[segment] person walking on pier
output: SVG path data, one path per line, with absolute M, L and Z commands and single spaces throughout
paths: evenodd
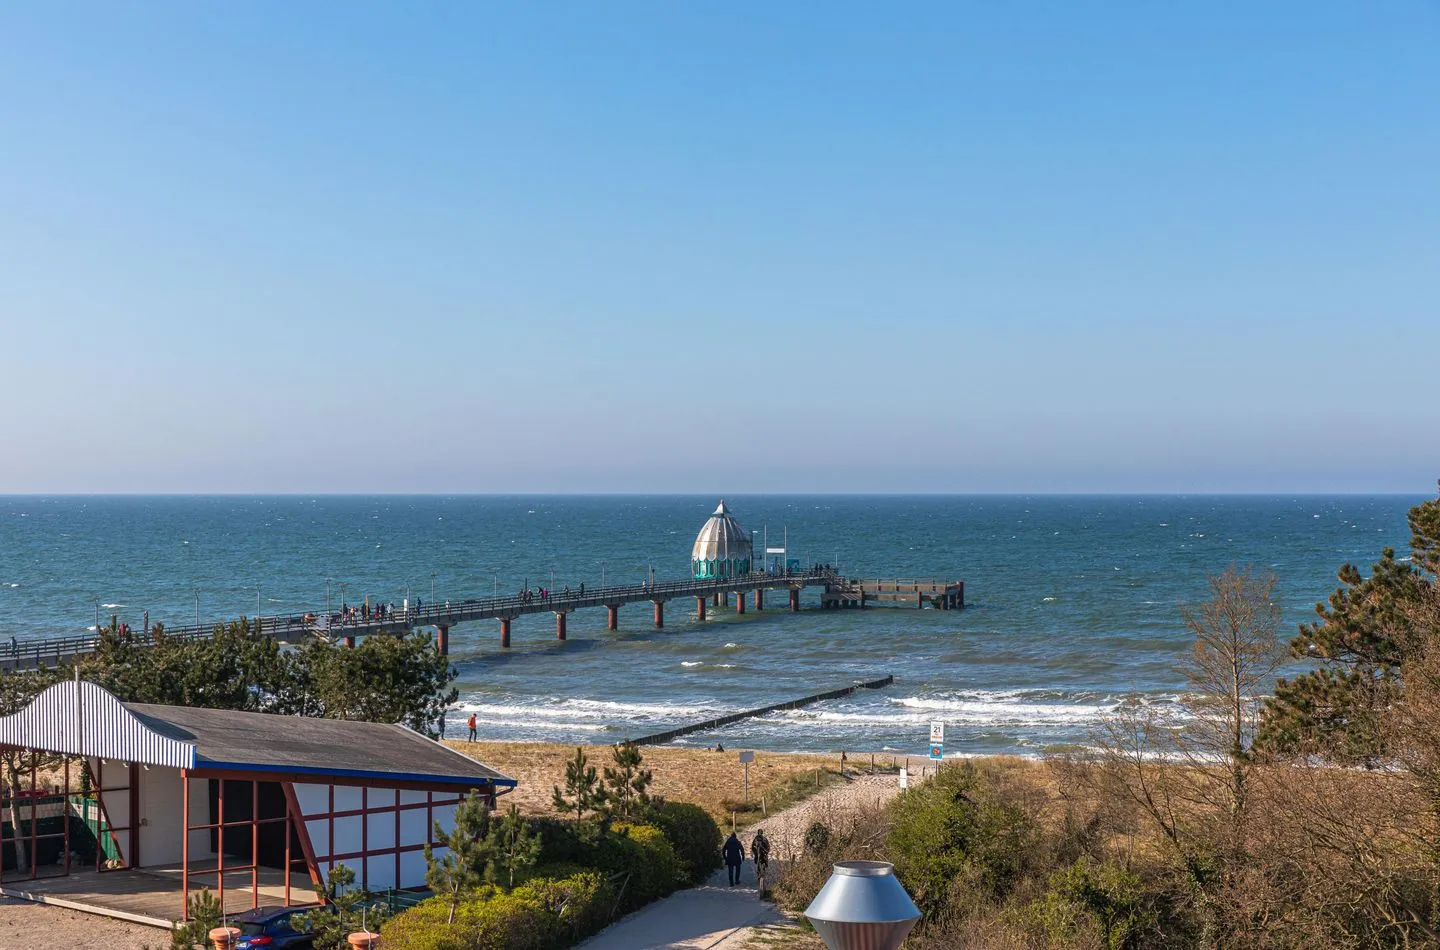
M 477 740 L 477 719 L 476 714 L 472 712 L 467 720 L 468 734 L 469 741 L 473 743 Z
M 723 854 L 728 874 L 729 886 L 733 887 L 740 882 L 741 870 L 744 859 L 744 848 L 733 830 L 723 845 Z

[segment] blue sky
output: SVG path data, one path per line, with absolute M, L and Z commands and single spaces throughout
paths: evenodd
M 789 4 L 8 4 L 0 15 L 0 491 L 1430 491 L 1440 470 L 1440 424 L 1431 399 L 1440 345 L 1440 6 L 1397 3 Z

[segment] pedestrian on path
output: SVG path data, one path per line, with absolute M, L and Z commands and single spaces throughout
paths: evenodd
M 438 718 L 437 723 L 439 738 L 443 741 L 445 737 L 446 727 L 446 718 L 444 713 L 442 712 Z
M 476 714 L 472 712 L 467 720 L 468 734 L 469 741 L 473 743 L 477 740 L 477 719 Z
M 733 887 L 740 882 L 741 870 L 744 859 L 744 848 L 733 830 L 723 845 L 723 854 L 728 874 L 729 886 Z
M 761 894 L 765 894 L 766 886 L 766 881 L 770 851 L 770 843 L 763 830 L 759 828 L 753 837 L 750 850 L 757 877 L 757 886 Z

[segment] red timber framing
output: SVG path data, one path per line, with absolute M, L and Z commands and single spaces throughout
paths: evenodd
M 187 916 L 192 878 L 216 879 L 215 891 L 223 913 L 235 911 L 225 907 L 224 875 L 250 871 L 251 908 L 259 906 L 258 828 L 264 824 L 285 823 L 285 905 L 291 904 L 290 873 L 303 864 L 314 887 L 321 888 L 334 864 L 358 862 L 357 885 L 368 882 L 373 860 L 393 861 L 395 882 L 401 881 L 402 854 L 421 851 L 434 840 L 434 809 L 458 805 L 469 790 L 460 791 L 455 786 L 410 781 L 375 783 L 359 779 L 214 769 L 181 769 L 184 793 L 182 845 L 182 900 Z M 215 781 L 218 785 L 215 814 L 223 820 L 225 785 L 250 783 L 252 810 L 250 818 L 197 824 L 191 821 L 191 781 Z M 210 831 L 216 835 L 217 868 L 211 870 L 190 869 L 190 834 L 194 831 Z M 224 865 L 224 829 L 251 828 L 250 862 L 246 865 Z M 277 783 L 286 803 L 284 817 L 263 819 L 259 817 L 260 784 Z M 335 820 L 354 817 L 361 820 L 360 850 L 336 850 Z M 393 814 L 395 836 L 390 846 L 372 849 L 369 845 L 370 816 Z M 323 812 L 302 813 L 295 785 L 328 786 L 327 807 Z M 424 810 L 427 836 L 423 842 L 401 844 L 401 813 Z M 336 809 L 334 789 L 338 786 L 360 787 L 362 806 L 358 809 Z M 327 825 L 325 854 L 316 850 L 308 829 L 308 823 L 324 821 Z M 425 801 L 402 803 L 402 791 L 425 791 Z M 371 789 L 385 792 L 389 803 L 371 805 Z M 494 806 L 496 799 L 494 787 L 477 788 Z M 292 833 L 300 848 L 300 856 L 291 854 Z
M 139 841 L 135 832 L 138 809 L 138 766 L 133 763 L 119 763 L 128 784 L 104 786 L 105 761 L 97 759 L 93 771 L 85 760 L 55 755 L 41 751 L 11 746 L 0 746 L 0 754 L 16 757 L 11 762 L 25 778 L 16 788 L 5 777 L 0 822 L 0 856 L 5 845 L 10 845 L 17 866 L 8 876 L 0 859 L 0 882 L 37 879 L 43 876 L 70 875 L 72 868 L 71 818 L 78 803 L 81 818 L 88 826 L 94 814 L 95 853 L 94 870 L 101 872 L 132 867 L 138 862 Z M 106 794 L 126 794 L 127 818 L 125 825 L 112 825 L 105 801 Z M 59 841 L 59 869 L 42 875 L 40 857 L 42 842 Z M 44 771 L 60 775 L 59 785 L 48 784 L 43 790 L 38 783 L 42 757 L 50 760 Z M 59 817 L 60 830 L 42 833 L 38 829 L 44 817 Z M 105 837 L 117 858 L 106 861 Z M 26 866 L 20 867 L 20 849 L 14 847 L 23 841 Z M 81 777 L 88 772 L 90 781 L 87 790 Z M 42 807 L 54 815 L 40 815 Z M 3 826 L 9 826 L 9 834 L 3 834 Z

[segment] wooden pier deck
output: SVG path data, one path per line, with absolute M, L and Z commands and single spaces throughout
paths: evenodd
M 554 613 L 556 640 L 566 640 L 568 615 L 577 610 L 604 606 L 607 611 L 607 630 L 619 630 L 619 609 L 628 604 L 650 602 L 652 626 L 663 629 L 665 604 L 672 600 L 694 597 L 698 618 L 705 620 L 709 608 L 730 604 L 733 594 L 735 613 L 765 609 L 766 592 L 785 592 L 790 612 L 799 612 L 801 591 L 819 586 L 822 607 L 864 607 L 883 602 L 948 609 L 963 607 L 963 582 L 938 580 L 884 580 L 847 578 L 832 570 L 821 568 L 801 572 L 755 573 L 720 579 L 686 579 L 653 583 L 550 591 L 542 598 L 537 592 L 431 603 L 406 609 L 370 611 L 363 615 L 315 612 L 253 619 L 260 635 L 291 644 L 318 637 L 352 647 L 357 637 L 406 633 L 421 627 L 435 627 L 437 649 L 448 654 L 450 628 L 459 623 L 488 620 L 498 621 L 502 649 L 511 646 L 511 624 L 515 618 L 531 614 Z M 97 634 L 79 636 L 23 640 L 11 646 L 0 645 L 0 669 L 10 670 L 62 664 L 93 653 L 100 646 Z M 209 639 L 225 621 L 164 628 L 167 639 Z M 140 644 L 149 639 L 147 631 L 132 631 L 127 635 Z

